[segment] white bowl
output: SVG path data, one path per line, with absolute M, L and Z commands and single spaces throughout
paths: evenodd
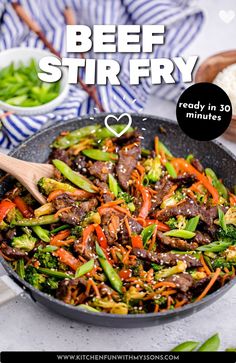
M 68 78 L 66 70 L 62 68 L 63 75 L 60 81 L 60 94 L 56 98 L 49 102 L 45 104 L 39 106 L 31 107 L 21 107 L 10 105 L 0 100 L 0 108 L 7 111 L 11 111 L 16 114 L 23 115 L 38 115 L 47 113 L 53 110 L 63 102 L 67 95 L 69 90 Z M 45 50 L 38 49 L 34 48 L 18 47 L 19 48 L 13 48 L 0 52 L 0 69 L 9 66 L 13 61 L 17 66 L 17 63 L 21 61 L 27 65 L 32 58 L 38 63 L 40 59 L 46 56 L 52 55 L 51 53 Z M 0 84 L 1 87 L 1 81 Z

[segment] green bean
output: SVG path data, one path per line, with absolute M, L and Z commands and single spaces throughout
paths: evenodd
M 83 154 L 88 157 L 94 160 L 103 161 L 115 161 L 118 159 L 118 155 L 113 153 L 105 152 L 99 149 L 86 149 L 82 151 Z
M 197 250 L 202 251 L 216 252 L 220 252 L 225 250 L 232 244 L 231 242 L 223 241 L 217 241 L 210 243 L 211 244 L 201 246 L 197 248 Z
M 93 312 L 99 313 L 100 312 L 96 309 L 88 305 L 84 304 L 82 304 L 78 305 L 79 310 L 80 309 L 83 309 Z
M 83 138 L 87 136 L 95 135 L 98 130 L 99 130 L 100 126 L 98 125 L 91 125 L 73 131 L 62 137 L 60 137 L 56 140 L 54 142 L 52 145 L 54 148 L 65 149 L 70 147 L 76 144 Z
M 187 341 L 185 342 L 184 342 L 178 345 L 171 350 L 173 352 L 187 352 L 194 351 L 200 343 L 196 341 Z
M 96 137 L 98 140 L 102 140 L 107 138 L 114 137 L 114 133 L 113 133 L 105 127 L 101 128 L 99 128 L 96 132 Z M 125 124 L 118 124 L 116 125 L 112 125 L 112 129 L 118 134 L 123 131 L 126 126 Z M 132 132 L 134 130 L 131 126 L 126 132 Z
M 177 177 L 177 173 L 174 167 L 170 162 L 166 162 L 165 165 L 165 167 L 167 171 L 171 177 L 175 178 Z
M 226 188 L 218 178 L 214 171 L 212 169 L 208 168 L 206 168 L 205 171 L 206 175 L 210 177 L 212 179 L 212 183 L 213 185 L 217 190 L 222 197 L 226 199 L 228 198 L 228 193 Z
M 25 259 L 19 259 L 17 262 L 17 268 L 16 270 L 19 276 L 23 279 L 24 279 L 25 275 L 24 260 Z
M 219 223 L 220 227 L 225 231 L 223 232 L 227 232 L 227 228 L 225 218 L 225 216 L 221 208 L 219 207 L 218 206 L 218 211 Z
M 122 287 L 123 285 L 121 280 L 119 276 L 115 270 L 113 268 L 106 258 L 106 257 L 103 251 L 96 241 L 96 252 L 98 256 L 99 261 L 102 268 L 108 279 L 109 280 L 111 285 L 115 290 L 121 294 L 122 294 Z
M 61 231 L 71 227 L 70 225 L 66 224 L 67 225 L 63 225 L 50 231 L 49 233 L 51 234 L 55 234 Z
M 193 232 L 187 230 L 183 230 L 175 229 L 164 233 L 164 235 L 173 237 L 177 237 L 186 239 L 190 239 L 194 237 L 196 234 Z
M 199 222 L 200 216 L 196 216 L 192 218 L 187 222 L 187 224 L 185 230 L 192 232 L 196 232 L 195 231 Z
M 141 235 L 144 247 L 146 246 L 146 244 L 148 241 L 152 236 L 156 227 L 156 224 L 152 224 L 142 230 Z
M 76 278 L 78 278 L 84 275 L 92 270 L 94 266 L 94 259 L 91 259 L 91 260 L 82 265 L 77 268 L 75 275 Z
M 163 151 L 167 156 L 172 157 L 173 157 L 173 155 L 167 147 L 160 141 L 158 143 L 158 147 L 159 151 Z
M 59 221 L 59 218 L 56 218 L 54 214 L 52 215 L 50 215 L 42 216 L 38 218 L 24 218 L 20 220 L 14 221 L 11 222 L 11 225 L 14 226 L 35 226 L 46 225 L 56 223 Z
M 46 275 L 59 278 L 59 279 L 63 279 L 67 278 L 72 279 L 74 278 L 74 275 L 71 275 L 66 273 L 51 269 L 46 268 L 42 268 L 41 267 L 37 268 L 38 271 Z
M 67 164 L 60 160 L 57 159 L 52 161 L 55 166 L 62 174 L 64 176 L 70 181 L 77 186 L 86 191 L 91 193 L 95 193 L 95 187 L 91 181 L 80 174 L 72 170 Z
M 207 352 L 211 352 L 218 351 L 220 344 L 220 339 L 218 334 L 215 334 L 203 343 L 198 350 L 198 351 Z
M 118 183 L 116 179 L 114 178 L 112 174 L 109 174 L 108 176 L 109 188 L 111 191 L 115 196 L 116 198 L 117 196 L 119 191 L 118 188 Z
M 49 243 L 50 242 L 49 231 L 46 231 L 48 230 L 42 228 L 41 226 L 37 225 L 38 226 L 33 226 L 32 229 L 37 236 L 43 241 L 47 243 Z

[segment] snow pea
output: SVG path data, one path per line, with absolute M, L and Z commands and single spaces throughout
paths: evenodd
M 92 270 L 94 266 L 94 259 L 91 259 L 91 260 L 80 266 L 78 268 L 76 271 L 75 276 L 75 278 L 78 278 L 84 275 Z
M 187 223 L 185 230 L 192 232 L 196 232 L 195 231 L 199 222 L 200 217 L 198 216 L 196 216 L 190 219 L 189 220 Z
M 202 351 L 209 352 L 218 351 L 220 344 L 220 339 L 218 334 L 216 334 L 212 336 L 202 344 L 198 350 L 198 351 Z
M 54 148 L 65 149 L 70 147 L 76 144 L 83 138 L 87 136 L 96 135 L 96 132 L 100 129 L 100 125 L 90 125 L 70 132 L 66 135 L 58 138 L 54 141 L 52 145 Z
M 194 237 L 196 234 L 193 232 L 187 230 L 183 230 L 175 229 L 164 233 L 164 235 L 174 237 L 182 238 L 186 239 L 190 239 Z
M 185 342 L 184 342 L 178 345 L 171 350 L 173 352 L 187 352 L 194 351 L 200 343 L 196 341 L 187 341 Z
M 96 192 L 96 188 L 91 181 L 80 174 L 72 170 L 67 164 L 60 160 L 56 159 L 52 161 L 54 165 L 62 174 L 64 176 L 70 181 L 77 186 L 86 191 L 91 193 L 95 193 Z

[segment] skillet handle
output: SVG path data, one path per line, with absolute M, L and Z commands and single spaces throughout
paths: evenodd
M 18 286 L 8 275 L 4 275 L 0 277 L 0 306 L 15 298 L 17 296 L 23 292 L 23 289 Z

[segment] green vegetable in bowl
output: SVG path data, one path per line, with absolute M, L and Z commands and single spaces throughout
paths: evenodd
M 34 107 L 42 105 L 47 103 L 53 100 L 59 95 L 60 91 L 60 82 L 51 83 L 47 83 L 43 82 L 39 79 L 37 74 L 38 72 L 37 65 L 34 59 L 32 59 L 28 65 L 22 63 L 19 65 L 12 63 L 7 67 L 0 70 L 0 79 L 1 83 L 0 96 L 0 100 L 13 106 L 22 107 Z

